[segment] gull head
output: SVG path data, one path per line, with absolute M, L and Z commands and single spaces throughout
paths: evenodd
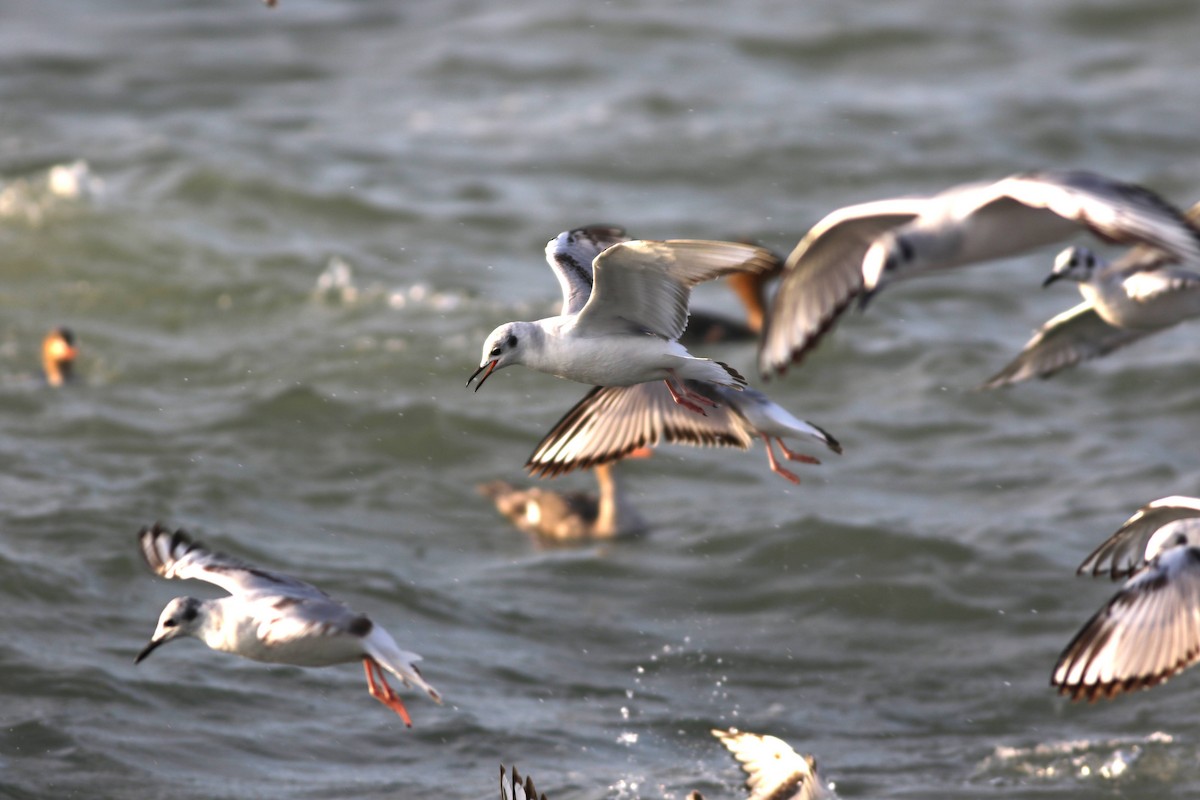
M 155 632 L 151 639 L 135 658 L 135 664 L 140 662 L 161 645 L 180 637 L 197 635 L 204 618 L 201 600 L 190 597 L 177 597 L 169 602 L 162 612 Z
M 860 308 L 865 307 L 873 295 L 889 282 L 907 275 L 919 268 L 919 257 L 912 236 L 889 231 L 876 239 L 869 247 L 864 255 L 862 264 L 863 290 L 859 302 Z
M 1080 246 L 1071 246 L 1060 252 L 1056 258 L 1051 273 L 1043 282 L 1043 288 L 1061 279 L 1067 279 L 1082 283 L 1086 283 L 1091 280 L 1096 271 L 1103 266 L 1099 257 L 1086 247 Z
M 529 340 L 529 323 L 511 322 L 497 328 L 488 336 L 483 346 L 480 367 L 471 375 L 466 384 L 468 387 L 479 376 L 475 391 L 479 390 L 490 375 L 495 371 L 510 365 L 523 363 L 524 348 Z

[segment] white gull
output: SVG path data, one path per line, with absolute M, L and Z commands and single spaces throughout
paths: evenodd
M 415 664 L 421 656 L 400 649 L 389 633 L 365 615 L 357 613 L 315 587 L 290 576 L 258 568 L 195 544 L 182 529 L 173 533 L 157 523 L 151 528 L 143 528 L 138 537 L 143 557 L 154 573 L 168 579 L 196 579 L 213 583 L 231 594 L 217 599 L 175 598 L 164 608 L 153 636 L 134 661 L 138 664 L 160 645 L 184 637 L 195 637 L 213 649 L 259 661 L 304 666 L 325 666 L 362 660 L 370 694 L 399 715 L 408 727 L 412 722 L 400 698 L 387 683 L 383 670 L 393 673 L 401 682 L 422 688 L 435 702 L 442 703 L 439 693 L 423 679 Z
M 1200 498 L 1173 496 L 1156 500 L 1138 510 L 1121 528 L 1085 559 L 1078 573 L 1107 574 L 1115 580 L 1128 577 L 1117 594 L 1084 625 L 1060 656 L 1052 672 L 1051 685 L 1073 699 L 1113 698 L 1116 694 L 1153 687 L 1200 660 L 1200 529 Z
M 480 365 L 467 384 L 479 377 L 478 389 L 495 370 L 516 364 L 579 382 L 610 386 L 664 380 L 676 402 L 702 415 L 709 400 L 685 388 L 684 380 L 698 380 L 736 388 L 746 382 L 737 372 L 723 363 L 692 356 L 677 340 L 686 328 L 691 287 L 699 283 L 737 271 L 768 271 L 775 262 L 769 251 L 748 244 L 695 240 L 633 241 L 615 243 L 593 258 L 590 277 L 581 270 L 555 269 L 564 292 L 563 312 L 557 316 L 530 322 L 509 322 L 495 329 L 485 341 Z
M 726 387 L 690 380 L 684 385 L 710 407 L 703 416 L 686 412 L 658 382 L 623 386 L 595 387 L 564 416 L 533 451 L 525 466 L 536 476 L 553 477 L 578 468 L 589 468 L 619 460 L 644 447 L 664 442 L 708 446 L 728 446 L 748 449 L 756 436 L 764 440 L 771 469 L 796 484 L 800 479 L 778 463 L 771 445 L 774 440 L 788 460 L 819 464 L 816 458 L 788 450 L 782 438 L 800 436 L 812 438 L 839 454 L 842 447 L 823 430 L 790 414 L 759 391 L 748 389 L 736 391 Z M 564 295 L 562 314 L 582 308 L 589 298 L 592 284 L 592 261 L 607 248 L 629 239 L 622 227 L 590 226 L 564 232 L 546 244 L 546 257 L 559 279 Z M 751 278 L 741 287 L 758 296 L 762 289 L 760 276 L 777 271 L 779 261 L 772 254 L 773 264 L 765 273 L 735 273 L 729 278 Z
M 760 342 L 759 369 L 764 375 L 785 370 L 817 344 L 847 306 L 858 297 L 862 303 L 889 282 L 927 272 L 1011 256 L 1088 231 L 1107 242 L 1148 245 L 1186 263 L 1200 259 L 1200 235 L 1173 206 L 1148 189 L 1084 171 L 1042 171 L 1016 174 L 996 182 L 959 185 L 934 196 L 887 199 L 837 209 L 816 224 L 790 254 Z
M 1110 265 L 1086 248 L 1074 245 L 1060 253 L 1045 286 L 1062 279 L 1077 281 L 1084 302 L 1057 315 L 1042 325 L 1014 359 L 980 388 L 991 389 L 1037 377 L 1045 378 L 1063 369 L 1105 354 L 1186 320 L 1200 316 L 1200 262 L 1176 266 L 1153 248 L 1137 247 Z M 1198 205 L 1189 213 L 1189 217 L 1197 215 Z

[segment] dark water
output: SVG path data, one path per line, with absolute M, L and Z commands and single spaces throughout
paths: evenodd
M 1037 290 L 1054 251 L 900 287 L 845 323 L 801 369 L 767 387 L 779 403 L 829 429 L 847 448 L 792 487 L 768 473 L 763 454 L 669 449 L 626 470 L 654 534 L 639 542 L 566 551 L 534 548 L 473 491 L 483 479 L 520 480 L 523 458 L 583 388 L 521 369 L 500 373 L 478 395 L 462 389 L 486 333 L 499 322 L 548 314 L 557 294 L 540 249 L 560 229 L 604 220 L 646 237 L 752 237 L 785 251 L 823 214 L 838 206 L 1046 166 L 1083 167 L 1151 185 L 1183 206 L 1198 199 L 1196 46 L 1200 12 L 1192 2 L 757 2 L 518 4 L 283 0 L 273 12 L 250 0 L 9 2 L 0 9 L 0 526 L 0 795 L 16 798 L 311 798 L 492 797 L 497 764 L 518 762 L 553 799 L 742 797 L 741 774 L 707 729 L 730 725 L 775 734 L 816 755 L 842 797 L 1186 797 L 1200 790 L 1200 679 L 1189 673 L 1152 692 L 1093 707 L 1066 705 L 1046 685 L 1054 657 L 1112 588 L 1072 578 L 1074 565 L 1142 503 L 1200 485 L 1198 366 L 1187 326 L 1052 381 L 985 396 L 966 391 L 1013 355 L 1036 324 L 1077 301 L 1069 289 Z M 308 579 L 369 612 L 416 652 L 447 705 L 411 696 L 412 731 L 366 695 L 360 668 L 269 667 L 181 643 L 132 666 L 167 598 L 191 590 L 150 576 L 135 550 L 135 530 L 155 519 L 185 526 L 216 547 Z M 84 385 L 47 392 L 33 378 L 41 333 L 60 323 L 77 331 Z M 80 186 L 51 185 L 52 168 L 82 160 Z M 695 306 L 734 309 L 719 287 L 702 287 Z M 706 351 L 750 372 L 749 348 Z M 349 286 L 320 289 L 320 279 L 349 271 Z

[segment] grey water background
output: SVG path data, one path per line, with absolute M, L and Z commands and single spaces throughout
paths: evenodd
M 834 207 L 1043 167 L 1081 167 L 1148 184 L 1184 206 L 1199 198 L 1197 49 L 1200 9 L 1192 2 L 886 2 L 493 3 L 282 0 L 274 11 L 250 0 L 6 1 L 0 13 L 0 797 L 18 798 L 492 798 L 498 763 L 518 763 L 552 799 L 743 797 L 742 774 L 707 729 L 730 725 L 780 736 L 817 758 L 842 797 L 1190 797 L 1200 791 L 1200 674 L 1186 673 L 1154 691 L 1091 706 L 1066 704 L 1046 684 L 1055 656 L 1114 588 L 1072 576 L 1078 561 L 1145 501 L 1200 489 L 1200 363 L 1188 325 L 1058 378 L 988 395 L 969 391 L 1019 349 L 1035 325 L 1078 301 L 1071 287 L 1039 288 L 1055 250 L 901 285 L 846 321 L 801 368 L 766 386 L 777 402 L 830 430 L 846 447 L 792 487 L 768 472 L 763 453 L 669 448 L 624 469 L 653 534 L 640 541 L 568 550 L 539 548 L 508 526 L 473 489 L 484 479 L 521 480 L 524 457 L 585 388 L 522 369 L 497 373 L 477 395 L 462 388 L 487 332 L 502 321 L 551 314 L 558 290 L 541 257 L 544 241 L 567 227 L 607 221 L 646 237 L 752 237 L 784 252 Z M 274 668 L 180 642 L 132 665 L 170 596 L 220 592 L 154 578 L 136 553 L 135 530 L 156 519 L 185 527 L 214 547 L 308 579 L 370 614 L 416 652 L 446 705 L 406 692 L 413 730 L 368 696 L 360 667 Z M 34 380 L 40 335 L 64 323 L 80 338 L 82 385 L 49 391 Z M 703 286 L 694 306 L 737 311 L 722 286 Z M 52 168 L 80 161 L 81 188 L 51 187 Z M 751 372 L 749 346 L 699 349 Z M 587 474 L 556 483 L 587 488 Z

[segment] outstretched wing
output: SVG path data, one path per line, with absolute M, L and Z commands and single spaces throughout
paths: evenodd
M 1107 571 L 1113 580 L 1128 576 L 1144 566 L 1161 550 L 1171 544 L 1153 540 L 1167 526 L 1187 520 L 1197 521 L 1180 529 L 1178 525 L 1165 533 L 1169 535 L 1200 536 L 1200 498 L 1181 496 L 1170 496 L 1155 500 L 1139 509 L 1111 536 L 1085 559 L 1078 569 L 1077 574 L 1089 573 L 1096 577 Z
M 515 766 L 512 768 L 511 781 L 507 777 L 505 767 L 500 765 L 500 800 L 546 800 L 546 794 L 538 795 L 531 779 L 527 776 L 522 780 Z
M 712 729 L 711 733 L 718 738 L 742 765 L 747 775 L 746 785 L 752 792 L 747 800 L 816 800 L 827 795 L 817 772 L 814 758 L 798 754 L 790 745 L 777 737 L 743 732 L 731 728 L 727 730 Z
M 211 551 L 196 542 L 182 529 L 172 532 L 157 522 L 152 527 L 144 528 L 138 533 L 141 552 L 148 566 L 159 576 L 170 579 L 196 579 L 214 584 L 233 594 L 268 593 L 300 598 L 329 598 L 326 594 L 312 585 L 287 575 L 261 569 L 229 556 Z
M 1045 209 L 1062 218 L 1084 226 L 1101 240 L 1129 245 L 1149 245 L 1188 263 L 1200 262 L 1200 232 L 1181 211 L 1154 192 L 1140 185 L 1114 180 L 1092 172 L 1047 170 L 1018 174 L 994 183 L 996 203 L 1008 198 L 1033 209 Z
M 592 265 L 595 258 L 612 245 L 630 240 L 622 227 L 596 225 L 573 229 L 562 233 L 548 242 L 545 249 L 546 259 L 556 276 L 563 294 L 561 315 L 572 315 L 578 313 L 586 303 L 591 294 L 593 283 Z
M 577 331 L 599 333 L 636 330 L 650 333 L 669 339 L 678 339 L 686 327 L 691 288 L 699 283 L 738 271 L 766 272 L 776 264 L 773 254 L 763 248 L 743 243 L 696 240 L 678 240 L 658 241 L 636 240 L 612 245 L 593 261 L 593 287 L 591 297 L 577 316 Z
M 736 414 L 726 405 L 705 409 L 705 415 L 698 414 L 675 403 L 663 382 L 656 381 L 632 386 L 595 387 L 558 422 L 537 446 L 525 465 L 532 474 L 543 477 L 557 476 L 578 468 L 586 468 L 619 460 L 639 448 L 664 442 L 709 446 L 729 446 L 747 449 L 752 441 Z
M 1074 366 L 1083 361 L 1101 356 L 1141 339 L 1154 331 L 1125 329 L 1110 325 L 1101 318 L 1090 302 L 1084 302 L 1053 317 L 1041 327 L 1012 361 L 980 386 L 979 390 L 988 390 L 1038 377 L 1047 378 L 1059 371 Z
M 808 232 L 789 255 L 765 324 L 758 354 L 760 371 L 765 377 L 772 372 L 783 374 L 791 363 L 800 361 L 832 326 L 845 308 L 861 293 L 863 286 L 862 264 L 864 256 L 874 240 L 883 233 L 916 217 L 927 201 L 921 198 L 902 198 L 870 202 L 841 208 L 827 215 Z
M 1196 620 L 1200 602 L 1200 550 L 1184 546 L 1167 550 L 1127 581 L 1116 595 L 1088 621 L 1062 653 L 1052 673 L 1051 684 L 1073 699 L 1110 698 L 1120 693 L 1154 686 L 1195 663 L 1200 656 L 1200 627 Z

